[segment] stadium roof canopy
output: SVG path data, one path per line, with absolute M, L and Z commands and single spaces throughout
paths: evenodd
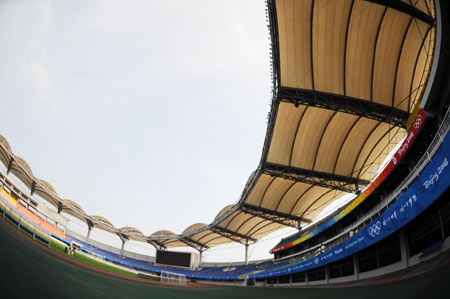
M 145 236 L 135 228 L 117 229 L 103 217 L 86 215 L 76 203 L 65 200 L 61 210 L 87 222 L 91 226 L 115 233 L 126 238 L 150 243 L 159 248 L 187 246 L 202 250 L 230 242 L 249 244 L 276 230 L 288 226 L 296 227 L 315 220 L 317 216 L 329 203 L 346 194 L 359 192 L 373 178 L 388 154 L 405 135 L 407 120 L 418 105 L 425 89 L 434 53 L 435 19 L 434 1 L 428 0 L 405 1 L 359 0 L 328 1 L 324 0 L 268 0 L 267 7 L 272 50 L 273 84 L 273 97 L 264 147 L 259 167 L 249 178 L 238 203 L 225 207 L 210 224 L 193 224 L 180 234 L 164 231 Z M 46 182 L 35 178 L 26 162 L 13 155 L 8 142 L 1 136 L 0 159 L 18 178 L 52 204 L 58 206 L 57 192 Z
M 66 199 L 65 200 L 61 200 L 61 211 L 62 211 L 82 221 L 87 223 L 90 227 L 94 225 L 89 225 L 88 219 L 85 212 L 84 211 L 76 202 Z

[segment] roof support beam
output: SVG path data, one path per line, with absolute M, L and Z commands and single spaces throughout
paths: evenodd
M 267 6 L 268 10 L 267 12 L 267 16 L 269 20 L 269 29 L 271 37 L 271 44 L 270 55 L 272 62 L 272 83 L 273 83 L 272 87 L 279 86 L 280 84 L 280 59 L 278 29 L 277 10 L 275 2 L 277 0 L 267 0 Z
M 123 244 L 127 239 L 128 241 L 128 236 L 124 235 L 126 234 L 117 233 L 117 235 L 120 239 L 122 242 Z
M 125 233 L 119 232 L 115 233 L 118 235 L 122 242 L 127 241 L 125 240 L 129 240 L 129 236 Z
M 94 227 L 94 224 L 91 219 L 87 218 L 86 217 L 86 222 L 88 226 L 89 230 Z
M 163 244 L 160 242 L 156 240 L 147 240 L 147 242 L 157 249 L 160 250 L 164 250 L 168 248 Z
M 364 0 L 366 1 L 378 4 L 394 9 L 418 19 L 430 25 L 431 27 L 434 23 L 434 19 L 430 16 L 418 9 L 404 2 L 397 0 Z
M 317 186 L 325 187 L 329 189 L 338 190 L 350 193 L 355 193 L 359 192 L 360 187 L 369 184 L 369 181 L 345 176 L 311 170 L 292 167 L 271 163 L 265 163 L 264 168 L 264 173 L 273 176 Z
M 211 230 L 216 233 L 235 242 L 239 243 L 244 245 L 256 242 L 257 240 L 248 236 L 244 235 L 238 233 L 219 226 L 213 226 L 215 227 L 211 227 Z
M 7 174 L 9 174 L 12 169 L 13 161 L 14 161 L 13 157 L 11 157 L 9 162 L 8 165 L 7 170 Z
M 283 213 L 276 211 L 244 203 L 240 208 L 243 212 L 255 216 L 274 222 L 284 225 L 298 228 L 303 223 L 310 223 L 312 220 L 288 214 Z
M 90 242 L 89 241 L 91 231 L 91 227 L 88 227 L 88 230 L 86 238 L 86 243 Z
M 388 106 L 369 101 L 336 94 L 304 89 L 301 89 L 279 86 L 279 96 L 280 102 L 292 103 L 297 107 L 300 105 L 304 105 L 318 107 L 351 114 L 375 120 L 394 125 L 399 127 L 406 128 L 406 123 L 409 117 L 409 112 L 401 110 Z
M 185 238 L 180 238 L 180 241 L 184 242 L 184 243 L 193 248 L 199 251 L 204 251 L 204 250 L 209 248 L 208 246 L 200 242 L 194 240 L 188 237 L 183 237 Z
M 36 189 L 36 182 L 33 178 L 31 189 L 30 192 L 31 190 L 30 194 L 33 195 L 35 193 Z

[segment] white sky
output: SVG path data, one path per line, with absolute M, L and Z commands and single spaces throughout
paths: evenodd
M 2 117 L 0 132 L 10 143 L 14 153 L 27 161 L 36 177 L 46 180 L 55 187 L 60 197 L 77 201 L 88 214 L 105 216 L 117 227 L 134 226 L 148 235 L 163 228 L 178 233 L 195 222 L 210 223 L 222 208 L 237 201 L 251 172 L 257 168 L 261 155 L 270 103 L 269 37 L 265 13 L 265 5 L 263 0 L 117 1 L 107 0 L 39 1 L 0 1 L 0 98 Z

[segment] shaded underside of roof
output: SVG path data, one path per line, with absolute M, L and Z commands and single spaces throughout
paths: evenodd
M 113 233 L 117 233 L 118 230 L 116 230 L 111 222 L 105 218 L 101 216 L 90 216 L 90 220 L 92 221 L 93 227 L 103 230 Z
M 80 205 L 75 202 L 71 200 L 66 199 L 61 201 L 61 211 L 74 217 L 84 222 L 88 223 L 87 221 L 86 214 Z
M 13 174 L 23 183 L 30 189 L 33 183 L 33 174 L 31 169 L 27 162 L 25 160 L 18 156 L 17 156 L 12 157 L 11 155 L 10 160 L 8 166 L 8 171 L 9 171 Z
M 136 228 L 132 227 L 122 227 L 124 228 L 120 228 L 120 235 L 125 239 L 145 242 L 145 236 L 141 231 Z
M 11 157 L 11 153 L 12 151 L 10 146 L 8 142 L 4 136 L 0 135 L 0 161 L 6 166 L 4 167 L 8 167 L 9 162 Z
M 36 194 L 40 196 L 48 202 L 52 204 L 53 206 L 58 207 L 58 202 L 59 204 L 60 200 L 56 191 L 54 187 L 44 180 L 40 179 L 35 179 L 32 189 Z

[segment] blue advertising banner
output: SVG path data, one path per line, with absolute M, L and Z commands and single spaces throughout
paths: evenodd
M 303 271 L 322 266 L 349 256 L 369 246 L 374 244 L 395 232 L 416 217 L 435 201 L 450 185 L 450 174 L 449 169 L 450 137 L 447 136 L 440 148 L 420 175 L 402 195 L 379 217 L 362 230 L 341 244 L 310 260 L 282 269 L 274 271 L 255 274 L 248 277 L 251 279 L 279 276 Z

